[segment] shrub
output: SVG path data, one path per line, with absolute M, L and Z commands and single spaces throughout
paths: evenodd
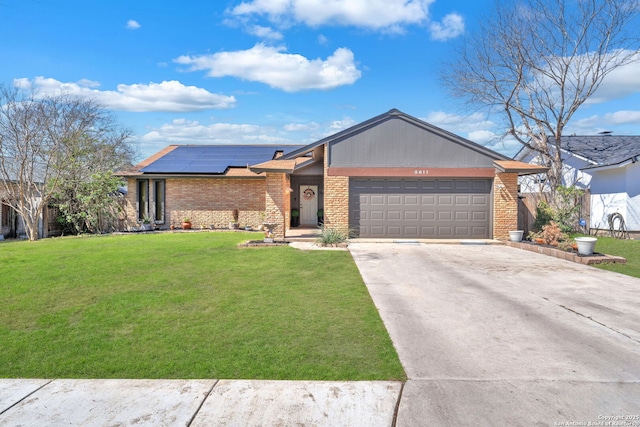
M 536 211 L 536 218 L 534 223 L 532 227 L 534 231 L 541 231 L 544 226 L 550 223 L 553 219 L 553 211 L 551 207 L 545 201 L 541 201 L 537 204 Z
M 558 245 L 559 241 L 563 239 L 563 234 L 561 230 L 557 224 L 553 221 L 543 227 L 542 233 L 542 237 L 544 240 L 545 244 L 550 245 L 554 245 L 554 246 Z
M 320 234 L 316 241 L 319 245 L 324 246 L 331 246 L 343 243 L 347 241 L 349 236 L 348 232 L 343 231 L 333 228 L 322 225 Z
M 556 191 L 556 196 L 554 200 L 553 218 L 563 232 L 568 233 L 578 230 L 580 207 L 580 202 L 581 198 L 584 194 L 584 190 L 578 188 L 574 186 L 571 187 L 559 186 Z

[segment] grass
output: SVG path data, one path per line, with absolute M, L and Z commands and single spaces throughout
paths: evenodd
M 168 233 L 158 234 L 49 239 L 36 242 L 2 242 L 0 249 L 0 377 L 49 378 L 212 378 L 338 380 L 381 380 L 404 379 L 405 375 L 392 344 L 349 253 L 330 251 L 300 251 L 287 247 L 239 249 L 236 244 L 253 236 L 246 233 Z
M 624 240 L 607 237 L 598 237 L 595 249 L 596 252 L 625 257 L 628 262 L 625 264 L 596 264 L 595 267 L 628 275 L 640 278 L 640 240 Z

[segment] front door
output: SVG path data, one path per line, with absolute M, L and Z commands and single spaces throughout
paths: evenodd
M 307 225 L 317 226 L 318 195 L 318 185 L 302 185 L 300 188 L 300 225 Z

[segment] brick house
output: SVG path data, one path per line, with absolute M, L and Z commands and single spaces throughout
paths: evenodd
M 318 210 L 322 210 L 325 226 L 351 230 L 361 237 L 471 239 L 508 238 L 508 231 L 517 228 L 517 181 L 519 175 L 545 172 L 546 168 L 510 160 L 505 156 L 394 109 L 336 134 L 305 146 L 170 146 L 135 166 L 133 170 L 118 173 L 128 180 L 127 221 L 129 228 L 136 228 L 145 217 L 150 217 L 160 229 L 178 226 L 186 216 L 197 226 L 227 227 L 233 208 L 239 209 L 241 225 L 256 226 L 264 222 L 277 223 L 276 237 L 285 237 L 293 208 L 299 211 L 300 226 L 317 227 Z

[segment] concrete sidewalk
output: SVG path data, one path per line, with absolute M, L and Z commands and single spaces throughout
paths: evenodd
M 390 427 L 394 425 L 396 412 L 402 389 L 402 382 L 380 382 L 265 381 L 247 380 L 76 380 L 0 379 L 0 426 L 183 426 L 352 426 Z

